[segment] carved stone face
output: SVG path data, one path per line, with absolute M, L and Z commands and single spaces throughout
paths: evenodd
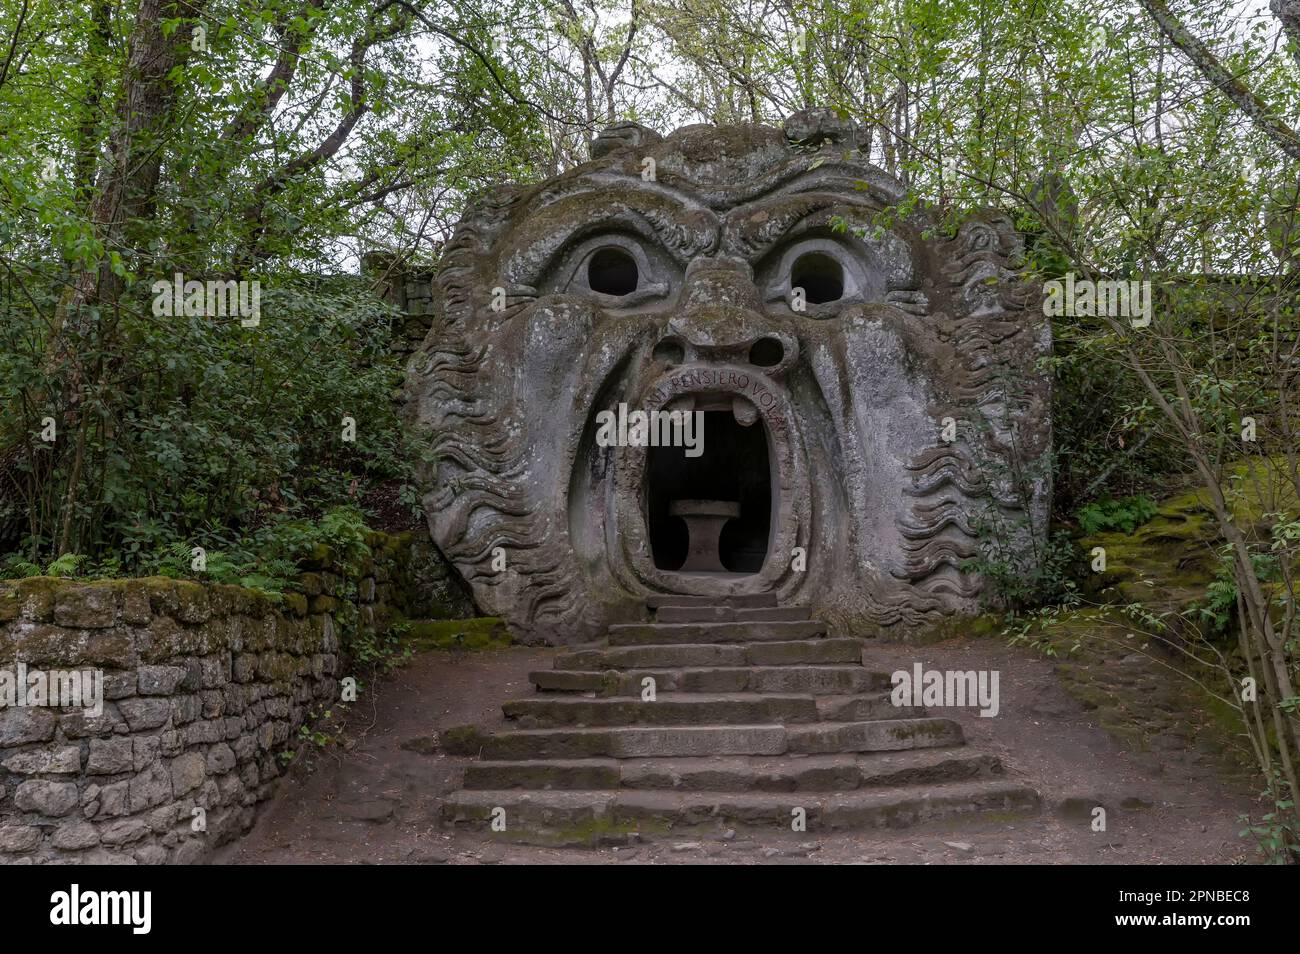
M 843 631 L 905 630 L 976 609 L 980 582 L 960 565 L 978 551 L 977 533 L 993 516 L 1032 552 L 1047 519 L 1048 380 L 1034 368 L 1051 344 L 1037 301 L 1012 270 L 1018 241 L 1008 222 L 993 216 L 971 218 L 954 236 L 926 237 L 924 215 L 876 229 L 876 214 L 903 199 L 903 189 L 856 153 L 853 128 L 815 111 L 792 117 L 784 132 L 765 127 L 687 127 L 664 139 L 638 126 L 618 126 L 593 144 L 594 161 L 538 186 L 503 191 L 468 213 L 449 246 L 435 286 L 435 321 L 409 379 L 411 416 L 433 438 L 425 503 L 433 539 L 466 579 L 483 611 L 505 617 L 524 639 L 571 642 L 599 635 L 609 623 L 638 617 L 651 593 L 722 595 L 775 591 L 783 604 L 808 605 Z M 600 446 L 597 414 L 627 411 L 686 410 L 703 414 L 703 454 L 689 458 L 680 447 Z

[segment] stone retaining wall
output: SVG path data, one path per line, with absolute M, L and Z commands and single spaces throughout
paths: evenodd
M 44 578 L 0 582 L 0 670 L 14 673 L 21 662 L 30 670 L 100 670 L 103 674 L 103 712 L 95 717 L 82 710 L 32 706 L 0 708 L 0 862 L 187 863 L 196 861 L 252 826 L 256 805 L 269 796 L 304 723 L 340 699 L 340 679 L 350 674 L 346 635 L 384 632 L 393 620 L 415 613 L 465 615 L 469 606 L 441 564 L 418 565 L 423 542 L 411 535 L 379 539 L 371 540 L 374 555 L 351 580 L 332 569 L 329 551 L 320 553 L 297 591 L 276 598 L 240 587 L 156 578 L 85 582 Z
M 362 258 L 362 274 L 368 278 L 378 280 L 377 294 L 403 313 L 403 318 L 392 343 L 392 351 L 404 359 L 417 349 L 428 334 L 433 318 L 433 279 L 437 268 L 428 264 L 397 263 L 391 255 L 371 251 Z M 437 255 L 439 247 L 434 246 L 433 255 Z

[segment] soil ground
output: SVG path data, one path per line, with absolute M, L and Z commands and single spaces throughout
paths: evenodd
M 742 830 L 731 837 L 705 839 L 691 835 L 591 848 L 546 848 L 494 841 L 475 833 L 444 831 L 437 818 L 443 795 L 457 787 L 466 760 L 442 754 L 435 733 L 462 724 L 502 725 L 500 702 L 532 693 L 528 672 L 550 666 L 551 650 L 520 648 L 473 654 L 423 652 L 375 688 L 367 704 L 355 705 L 339 743 L 329 745 L 292 770 L 248 837 L 219 851 L 215 863 L 562 863 L 870 863 L 955 864 L 1010 863 L 1094 864 L 1251 863 L 1257 858 L 1251 843 L 1239 837 L 1241 813 L 1260 810 L 1247 780 L 1192 752 L 1182 759 L 1163 750 L 1159 760 L 1126 749 L 1090 719 L 1089 713 L 1063 690 L 1052 661 L 1030 650 L 984 638 L 958 639 L 920 648 L 883 644 L 866 649 L 868 665 L 893 671 L 919 661 L 928 668 L 999 670 L 1002 708 L 996 718 L 981 718 L 975 709 L 956 712 L 972 747 L 1001 756 L 1009 775 L 1030 783 L 1043 796 L 1043 813 L 1029 820 L 943 822 L 900 830 L 826 835 Z M 1106 831 L 1094 832 L 1090 824 L 1092 805 L 1107 807 Z

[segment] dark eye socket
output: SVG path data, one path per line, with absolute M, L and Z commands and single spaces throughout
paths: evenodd
M 822 304 L 837 301 L 844 295 L 844 271 L 842 266 L 836 259 L 822 252 L 809 252 L 800 256 L 792 266 L 790 284 L 792 288 L 803 288 L 806 301 L 810 304 Z
M 587 270 L 588 285 L 592 291 L 616 297 L 624 297 L 637 290 L 639 282 L 639 273 L 637 264 L 633 256 L 623 249 L 611 247 L 598 250 L 589 260 Z

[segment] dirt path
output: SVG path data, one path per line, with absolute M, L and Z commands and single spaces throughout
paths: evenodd
M 866 651 L 872 668 L 907 668 L 916 660 L 929 668 L 998 670 L 1001 675 L 1001 710 L 997 718 L 980 718 L 974 710 L 941 713 L 959 718 L 973 747 L 1002 756 L 1009 773 L 1027 781 L 1043 795 L 1044 811 L 1038 818 L 1009 822 L 957 821 L 893 831 L 830 835 L 743 832 L 729 839 L 702 840 L 694 836 L 588 849 L 549 849 L 494 842 L 473 834 L 445 832 L 437 822 L 440 797 L 457 786 L 464 761 L 429 750 L 432 733 L 461 724 L 501 725 L 500 702 L 532 693 L 527 672 L 549 666 L 550 650 L 515 649 L 456 657 L 442 652 L 423 653 L 381 686 L 372 706 L 354 709 L 342 746 L 332 746 L 316 757 L 310 771 L 292 772 L 247 839 L 218 853 L 217 863 L 897 863 L 1237 863 L 1255 860 L 1252 846 L 1238 837 L 1240 814 L 1254 807 L 1248 780 L 1233 777 L 1202 756 L 1153 759 L 1123 750 L 1061 686 L 1050 659 L 991 639 L 973 639 L 920 648 L 877 644 Z M 1107 807 L 1107 831 L 1091 831 L 1091 806 Z

